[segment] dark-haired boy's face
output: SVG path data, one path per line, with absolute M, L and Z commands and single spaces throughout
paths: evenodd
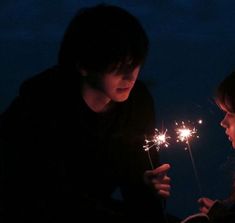
M 128 98 L 131 91 L 135 83 L 140 71 L 140 66 L 137 66 L 137 67 L 127 73 L 123 73 L 118 71 L 115 71 L 105 74 L 101 80 L 101 89 L 106 96 L 111 100 L 116 102 L 120 102 L 124 101 Z

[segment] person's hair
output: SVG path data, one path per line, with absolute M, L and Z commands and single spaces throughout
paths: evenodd
M 122 71 L 134 69 L 137 65 L 141 65 L 144 61 L 148 50 L 148 38 L 142 26 L 136 17 L 135 17 L 125 10 L 119 7 L 105 4 L 101 4 L 96 6 L 80 9 L 70 23 L 65 33 L 60 47 L 58 59 L 58 64 L 69 69 L 80 71 L 81 69 L 91 73 L 97 73 L 101 74 L 116 70 L 120 70 Z
M 235 72 L 233 72 L 225 78 L 219 85 L 216 91 L 215 98 L 216 103 L 220 106 L 221 105 L 222 105 L 230 112 L 234 113 L 235 111 Z

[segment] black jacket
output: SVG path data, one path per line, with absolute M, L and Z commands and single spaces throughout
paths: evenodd
M 24 82 L 21 87 L 19 94 L 8 108 L 1 116 L 0 132 L 1 146 L 1 185 L 4 191 L 2 213 L 9 218 L 17 216 L 18 221 L 47 222 L 62 221 L 66 222 L 70 219 L 79 220 L 79 222 L 90 222 L 94 217 L 103 221 L 118 222 L 125 222 L 136 219 L 145 222 L 163 222 L 162 201 L 157 197 L 150 190 L 143 182 L 143 172 L 151 168 L 147 156 L 142 147 L 144 143 L 144 136 L 153 132 L 155 121 L 154 115 L 153 100 L 143 84 L 138 80 L 128 99 L 122 103 L 115 103 L 110 111 L 102 114 L 93 112 L 87 107 L 80 94 L 79 79 L 76 75 L 63 71 L 58 67 L 53 67 Z M 114 192 L 118 188 L 121 192 L 121 196 L 114 198 Z M 155 164 L 158 165 L 158 154 L 152 154 Z

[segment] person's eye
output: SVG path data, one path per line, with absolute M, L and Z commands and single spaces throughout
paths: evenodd
M 234 118 L 235 117 L 235 113 L 228 112 L 227 111 L 226 116 L 230 118 Z

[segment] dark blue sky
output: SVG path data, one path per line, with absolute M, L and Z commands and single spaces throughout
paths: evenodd
M 235 168 L 232 148 L 226 138 L 222 129 L 219 125 L 222 114 L 213 102 L 213 92 L 218 83 L 235 68 L 235 2 L 231 0 L 147 0 L 114 0 L 105 2 L 115 4 L 124 7 L 138 17 L 148 33 L 150 40 L 150 52 L 140 78 L 145 80 L 154 97 L 156 104 L 157 123 L 156 127 L 161 128 L 162 125 L 169 130 L 169 134 L 174 128 L 174 121 L 187 120 L 196 121 L 199 117 L 205 121 L 198 130 L 200 138 L 191 142 L 191 146 L 202 188 L 202 195 L 214 198 L 222 198 L 228 195 L 232 169 Z M 1 0 L 0 7 L 0 63 L 1 67 L 0 82 L 0 112 L 6 108 L 17 93 L 20 83 L 25 79 L 56 63 L 58 49 L 64 31 L 68 23 L 78 8 L 95 4 L 101 2 L 93 0 L 61 0 L 57 1 L 29 0 L 20 1 L 14 0 Z M 167 204 L 168 211 L 180 217 L 197 212 L 197 206 L 196 201 L 199 195 L 188 151 L 184 151 L 184 145 L 177 144 L 172 140 L 169 148 L 160 150 L 162 162 L 169 162 L 172 166 L 170 173 L 172 180 L 172 195 Z

